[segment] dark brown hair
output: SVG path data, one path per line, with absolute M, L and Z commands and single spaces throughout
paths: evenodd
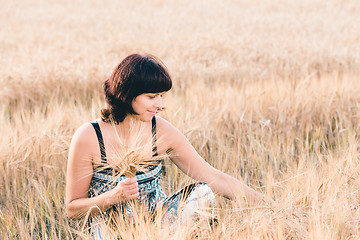
M 136 114 L 132 107 L 132 101 L 138 96 L 144 93 L 155 93 L 164 92 L 170 90 L 172 86 L 172 80 L 164 64 L 157 58 L 151 55 L 132 54 L 125 58 L 115 69 L 109 78 L 104 83 L 105 99 L 107 103 L 107 107 L 101 110 L 101 118 L 106 122 L 112 121 L 117 124 L 123 121 L 128 114 Z

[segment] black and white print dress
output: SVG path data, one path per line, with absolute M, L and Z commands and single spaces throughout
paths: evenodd
M 162 176 L 162 169 L 161 160 L 159 160 L 146 167 L 147 172 L 137 171 L 135 177 L 137 178 L 139 190 L 139 195 L 136 201 L 146 208 L 150 213 L 155 214 L 157 209 L 161 208 L 165 213 L 163 218 L 171 224 L 177 221 L 183 222 L 197 217 L 197 210 L 205 208 L 212 209 L 212 214 L 215 218 L 214 207 L 215 209 L 215 197 L 210 187 L 204 183 L 195 183 L 189 185 L 170 196 L 166 196 L 160 185 L 160 181 Z M 123 174 L 114 181 L 113 174 L 113 169 L 105 168 L 106 164 L 106 153 L 100 128 L 98 122 L 94 121 L 90 123 L 92 124 L 96 132 L 99 143 L 101 154 L 102 165 L 98 167 L 100 170 L 95 169 L 90 183 L 89 192 L 89 197 L 93 197 L 101 194 L 114 188 L 118 182 L 126 178 Z M 124 218 L 132 216 L 132 206 L 127 203 L 121 203 L 113 206 L 108 210 L 100 215 L 89 219 L 90 230 L 91 234 L 94 239 L 102 239 L 102 236 L 105 236 L 105 229 L 104 224 L 112 211 L 123 214 Z M 153 148 L 153 156 L 157 156 L 156 141 L 156 117 L 152 118 L 152 128 L 153 140 L 155 144 Z

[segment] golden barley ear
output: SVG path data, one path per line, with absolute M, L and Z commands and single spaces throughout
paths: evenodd
M 131 165 L 130 165 L 128 169 L 126 171 L 124 175 L 128 178 L 130 178 L 135 177 L 137 170 L 137 168 L 135 166 Z
M 146 172 L 150 169 L 146 168 L 151 165 L 155 165 L 159 164 L 160 159 L 162 161 L 172 156 L 173 154 L 168 152 L 160 154 L 157 153 L 158 146 L 161 146 L 164 142 L 163 137 L 153 136 L 149 138 L 144 141 L 141 137 L 147 134 L 151 134 L 142 122 L 140 122 L 132 121 L 130 125 L 130 131 L 131 135 L 130 140 L 126 146 L 120 142 L 122 142 L 122 140 L 115 129 L 115 125 L 113 125 L 115 134 L 116 134 L 120 143 L 124 147 L 113 147 L 112 150 L 115 154 L 110 159 L 109 157 L 107 163 L 107 168 L 113 169 L 113 177 L 112 182 L 116 183 L 115 182 L 121 175 L 125 175 L 128 178 L 135 177 L 137 171 Z M 156 152 L 156 155 L 153 153 Z

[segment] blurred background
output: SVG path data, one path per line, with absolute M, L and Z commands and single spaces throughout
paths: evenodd
M 243 180 L 255 189 L 274 199 L 279 205 L 252 209 L 241 201 L 231 202 L 218 198 L 219 228 L 213 229 L 204 227 L 200 229 L 187 228 L 158 235 L 157 229 L 148 224 L 140 231 L 134 230 L 123 238 L 145 239 L 154 238 L 192 239 L 195 235 L 201 238 L 222 239 L 356 239 L 360 237 L 359 187 L 360 76 L 360 6 L 357 0 L 304 0 L 252 1 L 244 0 L 204 1 L 152 0 L 148 1 L 38 0 L 31 1 L 1 0 L 0 5 L 0 151 L 0 235 L 2 239 L 70 239 L 86 235 L 86 231 L 72 227 L 65 215 L 64 194 L 67 153 L 72 135 L 79 126 L 98 117 L 104 104 L 102 84 L 110 75 L 113 69 L 123 58 L 132 53 L 150 53 L 160 58 L 168 68 L 174 82 L 173 89 L 165 97 L 166 110 L 160 114 L 183 132 L 202 156 L 218 169 Z M 170 193 L 191 181 L 174 167 L 169 160 L 163 188 Z

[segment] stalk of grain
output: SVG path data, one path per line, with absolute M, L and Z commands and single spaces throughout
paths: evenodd
M 128 154 L 124 157 L 128 160 L 125 162 L 130 162 L 129 166 L 124 174 L 127 178 L 130 178 L 135 177 L 137 171 L 137 167 L 135 165 L 131 164 L 131 162 L 137 162 L 136 159 L 138 159 L 140 157 L 139 155 L 135 153 L 135 149 Z
M 127 144 L 124 144 L 122 139 L 119 135 L 116 129 L 116 125 L 113 125 L 115 134 L 117 135 L 118 141 L 122 147 L 114 147 L 110 150 L 114 153 L 112 157 L 108 158 L 108 166 L 105 167 L 113 169 L 113 181 L 114 181 L 121 176 L 124 175 L 128 178 L 135 177 L 137 171 L 141 171 L 146 172 L 148 165 L 157 164 L 158 160 L 166 159 L 170 157 L 169 153 L 153 156 L 153 150 L 157 147 L 154 145 L 161 145 L 162 139 L 160 138 L 154 138 L 154 136 L 147 138 L 147 139 L 143 137 L 150 133 L 148 128 L 146 128 L 144 123 L 136 119 L 132 119 L 130 123 L 129 132 L 129 140 Z
M 162 139 L 158 138 L 150 137 L 151 131 L 147 131 L 150 129 L 144 127 L 143 123 L 134 122 L 130 123 L 129 133 L 130 135 L 128 144 L 124 144 L 123 139 L 117 134 L 119 145 L 110 148 L 112 154 L 108 157 L 106 166 L 103 166 L 103 169 L 110 168 L 112 172 L 112 179 L 109 183 L 115 186 L 121 176 L 125 176 L 127 178 L 135 177 L 137 171 L 148 172 L 148 165 L 157 165 L 160 160 L 170 157 L 168 153 L 154 156 L 155 145 L 161 145 Z M 139 223 L 145 219 L 151 219 L 150 213 L 148 212 L 147 207 L 143 207 L 141 203 L 133 199 L 126 203 L 131 210 L 131 215 L 129 221 L 133 223 Z M 124 219 L 122 213 L 118 212 L 112 212 L 112 228 L 117 229 L 117 227 Z M 114 124 L 114 131 L 117 135 L 116 127 Z

